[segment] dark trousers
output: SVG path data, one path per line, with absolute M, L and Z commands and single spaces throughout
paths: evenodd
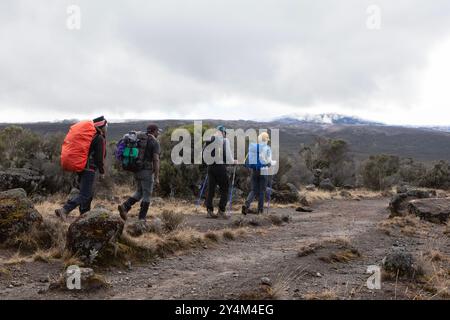
M 214 209 L 213 205 L 213 201 L 215 193 L 216 187 L 218 184 L 220 192 L 220 197 L 219 208 L 222 212 L 226 210 L 227 200 L 229 188 L 229 180 L 226 165 L 215 164 L 208 167 L 208 186 L 207 193 L 206 206 L 209 211 Z
M 249 208 L 255 197 L 258 196 L 258 210 L 263 210 L 264 206 L 265 193 L 266 191 L 267 186 L 268 176 L 264 175 L 261 175 L 260 170 L 252 170 L 251 177 L 251 190 L 249 194 L 245 203 L 245 207 Z
M 80 193 L 74 198 L 68 200 L 64 206 L 64 210 L 68 213 L 72 211 L 77 207 L 79 207 L 80 214 L 86 213 L 90 210 L 93 197 L 93 187 L 95 179 L 95 171 L 85 170 L 79 174 L 79 187 Z
M 135 174 L 135 181 L 137 188 L 135 192 L 132 197 L 133 198 L 138 201 L 142 200 L 144 202 L 150 203 L 150 198 L 153 191 L 153 174 L 152 170 L 142 170 L 136 173 Z

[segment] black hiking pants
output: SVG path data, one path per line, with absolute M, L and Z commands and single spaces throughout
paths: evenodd
M 213 201 L 215 193 L 216 187 L 219 186 L 220 194 L 219 210 L 224 212 L 226 209 L 229 187 L 229 180 L 226 165 L 222 164 L 214 164 L 209 166 L 208 167 L 208 185 L 206 201 L 206 206 L 208 210 L 214 210 Z
M 64 206 L 64 210 L 68 213 L 75 209 L 75 208 L 79 207 L 80 214 L 83 214 L 91 210 L 91 203 L 93 199 L 93 190 L 95 179 L 96 172 L 92 170 L 85 170 L 79 174 L 79 194 L 74 198 L 68 200 Z

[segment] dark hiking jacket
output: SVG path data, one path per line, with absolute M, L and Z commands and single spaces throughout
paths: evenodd
M 105 138 L 101 133 L 97 133 L 92 142 L 90 148 L 89 152 L 88 169 L 92 171 L 98 170 L 101 174 L 105 174 L 104 166 L 104 162 L 106 154 L 106 142 Z

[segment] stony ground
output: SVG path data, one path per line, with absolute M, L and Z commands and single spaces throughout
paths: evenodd
M 404 279 L 383 280 L 381 290 L 370 290 L 365 286 L 369 275 L 365 273 L 369 265 L 380 265 L 387 251 L 396 246 L 401 246 L 418 256 L 433 250 L 441 255 L 441 261 L 450 255 L 450 246 L 446 226 L 420 222 L 408 229 L 391 222 L 383 224 L 388 215 L 386 209 L 389 198 L 380 198 L 367 200 L 328 200 L 318 202 L 311 207 L 315 210 L 310 213 L 296 212 L 293 207 L 270 209 L 273 213 L 290 215 L 292 222 L 277 226 L 251 228 L 237 239 L 220 242 L 127 268 L 111 268 L 95 270 L 104 275 L 110 284 L 109 288 L 87 293 L 45 290 L 48 286 L 48 279 L 56 278 L 62 271 L 62 263 L 57 261 L 43 262 L 37 261 L 0 265 L 0 299 L 235 299 L 250 298 L 311 299 L 450 299 L 441 291 L 432 289 L 424 290 L 426 284 Z M 205 219 L 202 213 L 187 213 L 185 226 L 203 232 L 230 227 L 230 221 Z M 1 250 L 0 256 L 5 260 L 11 257 L 15 252 Z M 313 244 L 323 244 L 310 252 L 305 252 L 304 247 Z M 261 285 L 263 277 L 265 282 L 269 282 L 271 286 Z M 443 271 L 450 273 L 449 264 L 444 264 L 447 269 Z M 241 214 L 235 213 L 235 220 Z

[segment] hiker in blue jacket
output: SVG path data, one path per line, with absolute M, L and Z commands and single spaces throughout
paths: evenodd
M 267 144 L 270 141 L 268 132 L 262 132 L 258 137 L 258 143 L 250 143 L 248 157 L 245 165 L 251 169 L 251 190 L 242 208 L 242 214 L 246 215 L 247 213 L 251 213 L 250 208 L 251 204 L 256 196 L 258 196 L 258 207 L 257 212 L 258 214 L 263 213 L 265 196 L 269 175 L 269 167 L 276 164 L 276 162 L 272 160 L 272 154 L 271 147 Z

